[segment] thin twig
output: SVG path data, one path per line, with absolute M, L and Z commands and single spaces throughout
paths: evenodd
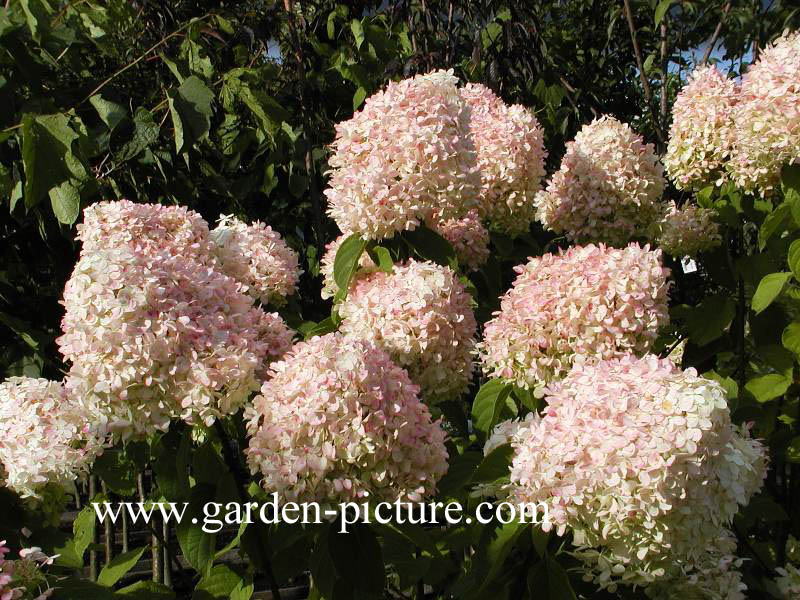
M 645 100 L 652 115 L 656 135 L 661 142 L 664 141 L 658 121 L 657 115 L 652 103 L 652 96 L 650 87 L 644 69 L 644 65 L 638 43 L 629 0 L 624 0 L 624 7 L 629 28 L 638 70 Z
M 706 64 L 721 32 L 724 22 L 731 7 L 731 2 L 727 2 L 723 8 L 722 13 L 703 56 L 701 63 L 702 66 Z
M 93 90 L 80 102 L 75 107 L 79 106 L 96 94 L 104 87 L 114 79 L 140 62 L 158 48 L 174 37 L 179 35 L 190 26 L 211 16 L 210 13 L 184 24 L 176 30 L 164 37 L 138 57 L 123 67 L 119 69 L 107 78 Z

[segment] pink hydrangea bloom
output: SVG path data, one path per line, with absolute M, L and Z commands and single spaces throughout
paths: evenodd
M 324 253 L 320 261 L 320 272 L 323 278 L 323 283 L 321 293 L 321 297 L 325 299 L 334 297 L 338 289 L 337 285 L 334 278 L 334 266 L 336 253 L 343 242 L 350 235 L 345 233 L 340 235 L 334 240 L 326 245 Z M 356 277 L 361 277 L 375 271 L 378 268 L 371 259 L 368 253 L 364 252 L 361 256 L 359 262 L 359 270 Z
M 574 141 L 568 143 L 560 168 L 551 178 L 546 189 L 536 195 L 537 218 L 548 229 L 564 234 L 571 240 L 577 242 L 598 241 L 620 246 L 637 236 L 643 237 L 647 228 L 661 216 L 660 200 L 664 185 L 662 170 L 651 144 L 647 144 L 628 126 L 609 116 L 604 116 L 581 128 Z
M 156 241 L 144 243 L 131 239 L 103 247 L 99 240 L 84 248 L 65 289 L 63 303 L 67 312 L 62 321 L 63 334 L 57 341 L 64 358 L 73 364 L 65 383 L 69 392 L 90 404 L 99 406 L 114 431 L 123 437 L 145 435 L 167 428 L 171 418 L 180 417 L 190 422 L 212 423 L 216 417 L 237 411 L 259 384 L 267 363 L 288 350 L 293 336 L 277 313 L 268 314 L 253 306 L 253 299 L 243 293 L 241 285 L 200 258 L 178 252 L 169 239 L 160 248 Z M 156 215 L 160 208 L 151 205 Z M 117 226 L 125 227 L 124 218 Z
M 515 268 L 518 275 L 512 287 L 501 299 L 501 309 L 484 327 L 484 340 L 478 344 L 484 371 L 488 376 L 506 379 L 526 388 L 539 386 L 564 375 L 577 360 L 584 358 L 614 358 L 630 353 L 642 354 L 650 349 L 657 336 L 659 327 L 668 324 L 667 292 L 669 270 L 661 266 L 661 251 L 632 244 L 623 249 L 606 248 L 603 244 L 572 248 L 558 255 L 550 254 L 531 259 L 527 264 Z
M 412 380 L 420 386 L 424 400 L 430 404 L 459 396 L 468 388 L 473 370 L 473 353 L 475 342 L 476 322 L 471 306 L 471 297 L 453 271 L 446 267 L 429 262 L 411 260 L 404 264 L 394 265 L 391 274 L 379 271 L 358 279 L 339 308 L 341 319 L 340 331 L 349 335 L 369 340 L 387 352 L 397 364 L 407 369 Z
M 464 217 L 436 220 L 430 227 L 436 231 L 451 243 L 458 259 L 459 265 L 465 267 L 469 271 L 478 270 L 487 260 L 490 254 L 489 243 L 489 235 L 488 231 L 481 222 L 477 210 L 472 209 Z
M 0 384 L 0 485 L 7 487 L 23 497 L 36 496 L 40 489 L 49 483 L 67 485 L 86 472 L 103 447 L 102 432 L 96 429 L 98 422 L 97 415 L 89 411 L 73 397 L 67 394 L 62 383 L 26 377 L 13 377 Z
M 727 165 L 732 179 L 738 187 L 752 193 L 758 193 L 763 196 L 771 194 L 779 182 L 782 166 L 798 162 L 800 142 L 800 32 L 787 32 L 762 51 L 758 61 L 751 65 L 742 77 L 740 99 L 733 116 L 736 128 L 734 145 L 731 159 Z
M 302 271 L 299 267 L 298 254 L 285 243 L 280 234 L 264 223 L 257 221 L 249 225 L 231 216 L 223 216 L 215 229 L 211 231 L 210 236 L 215 245 L 215 253 L 222 271 L 247 287 L 247 293 L 263 303 L 279 306 L 285 304 L 285 298 L 295 292 L 298 280 Z
M 766 472 L 765 450 L 760 443 L 750 438 L 746 429 L 732 426 L 723 387 L 699 376 L 693 368 L 682 372 L 670 361 L 650 355 L 642 358 L 628 357 L 575 365 L 566 378 L 545 388 L 546 409 L 514 437 L 515 455 L 511 469 L 512 497 L 520 502 L 545 503 L 550 510 L 546 530 L 554 526 L 560 535 L 571 529 L 577 555 L 584 563 L 587 576 L 601 587 L 612 588 L 618 583 L 644 585 L 670 577 L 681 568 L 685 573 L 708 558 L 708 551 L 724 534 L 734 515 L 760 487 Z
M 645 588 L 646 595 L 653 600 L 673 600 L 677 598 L 700 598 L 714 600 L 745 600 L 747 587 L 742 580 L 742 575 L 739 569 L 745 561 L 736 556 L 737 540 L 730 531 L 722 530 L 719 538 L 709 541 L 705 552 L 688 564 L 678 560 L 672 566 L 665 569 L 665 574 Z
M 718 223 L 713 220 L 714 211 L 690 203 L 679 208 L 671 200 L 660 224 L 660 233 L 657 244 L 666 252 L 676 257 L 687 256 L 695 256 L 699 253 L 710 250 L 720 245 L 722 240 Z
M 358 233 L 366 239 L 379 239 L 392 236 L 399 231 L 415 228 L 428 219 L 434 209 L 443 210 L 446 216 L 458 216 L 477 204 L 476 196 L 479 183 L 474 147 L 469 135 L 469 113 L 459 95 L 457 78 L 449 71 L 436 71 L 397 82 L 390 82 L 386 88 L 367 99 L 362 109 L 349 120 L 338 124 L 329 162 L 331 168 L 330 187 L 325 191 L 329 204 L 328 212 L 342 231 Z
M 543 132 L 538 121 L 531 111 L 520 105 L 507 105 L 487 87 L 481 84 L 468 84 L 459 90 L 470 109 L 470 132 L 475 145 L 481 178 L 480 198 L 482 215 L 498 230 L 514 235 L 527 231 L 535 216 L 534 196 L 541 188 L 541 180 L 545 173 L 544 161 L 547 155 L 543 142 Z
M 673 117 L 664 164 L 667 173 L 678 189 L 699 189 L 710 184 L 721 185 L 725 180 L 725 165 L 730 154 L 733 141 L 733 111 L 738 98 L 738 87 L 736 83 L 722 74 L 714 65 L 698 67 L 690 76 L 686 85 L 679 93 L 673 107 Z
M 184 207 L 137 203 L 127 200 L 94 203 L 84 210 L 83 223 L 77 226 L 77 239 L 81 241 L 83 253 L 119 247 L 141 252 L 169 250 L 172 254 L 190 257 L 205 264 L 213 261 L 213 245 L 210 240 L 208 224 L 199 214 Z
M 432 422 L 428 409 L 418 398 L 418 388 L 409 378 L 405 370 L 394 364 L 386 353 L 367 342 L 334 333 L 296 344 L 284 359 L 271 365 L 272 376 L 264 384 L 247 413 L 250 442 L 246 453 L 251 472 L 262 475 L 264 488 L 287 500 L 334 503 L 368 498 L 372 501 L 418 501 L 434 492 L 437 482 L 447 469 L 445 434 L 438 422 Z

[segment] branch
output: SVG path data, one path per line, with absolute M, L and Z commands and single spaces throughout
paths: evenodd
M 76 108 L 88 100 L 114 79 L 118 76 L 134 66 L 140 62 L 155 50 L 172 38 L 180 34 L 186 29 L 197 22 L 201 21 L 211 16 L 211 14 L 207 14 L 186 23 L 171 33 L 165 36 L 142 54 L 130 63 L 119 69 L 101 83 L 93 90 L 80 102 L 73 108 Z
M 704 54 L 700 64 L 703 65 L 707 62 L 721 32 L 722 26 L 731 7 L 731 2 L 729 1 L 724 5 L 722 13 Z
M 624 0 L 624 7 L 636 59 L 645 100 L 651 113 L 653 119 L 655 132 L 660 142 L 664 141 L 660 128 L 657 115 L 652 103 L 652 96 L 650 86 L 644 71 L 644 67 L 636 35 L 636 29 L 634 24 L 629 0 Z
M 660 118 L 661 125 L 665 128 L 667 121 L 667 116 L 668 108 L 667 104 L 668 86 L 668 33 L 667 16 L 665 15 L 660 25 L 660 51 L 661 67 L 662 71 L 661 76 Z

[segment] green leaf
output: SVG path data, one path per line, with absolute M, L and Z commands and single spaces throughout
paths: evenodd
M 780 374 L 769 374 L 750 379 L 744 386 L 755 398 L 759 403 L 764 403 L 779 397 L 785 394 L 792 380 Z
M 45 334 L 40 331 L 36 331 L 31 324 L 27 322 L 0 311 L 0 322 L 7 326 L 29 346 L 35 350 L 39 348 L 41 343 L 45 338 Z
M 429 260 L 445 266 L 449 266 L 454 264 L 456 260 L 456 256 L 453 247 L 446 239 L 436 232 L 424 226 L 420 226 L 412 231 L 404 231 L 401 236 L 416 254 L 425 260 Z
M 22 125 L 22 154 L 25 177 L 24 197 L 26 209 L 38 204 L 52 188 L 72 179 L 80 181 L 87 179 L 87 172 L 81 161 L 73 152 L 72 143 L 80 137 L 71 127 L 69 118 L 66 114 L 37 115 L 24 115 Z M 70 212 L 66 212 L 63 216 L 67 218 Z M 69 191 L 62 193 L 69 195 Z
M 96 94 L 88 100 L 93 105 L 102 121 L 106 124 L 109 129 L 113 131 L 119 123 L 127 117 L 127 110 L 121 105 L 105 99 L 99 94 Z
M 132 159 L 149 147 L 158 139 L 160 128 L 153 118 L 152 113 L 146 109 L 140 107 L 135 112 L 133 121 L 134 125 L 134 130 L 131 139 L 124 144 L 122 146 L 117 154 L 117 159 L 122 162 Z
M 334 279 L 339 289 L 346 292 L 353 277 L 358 268 L 360 258 L 368 243 L 357 234 L 351 234 L 341 244 L 336 254 L 334 261 Z
M 361 21 L 354 19 L 351 22 L 351 30 L 354 36 L 355 41 L 357 49 L 360 49 L 364 41 L 365 37 L 363 27 Z
M 737 382 L 730 377 L 726 377 L 719 374 L 715 370 L 711 370 L 702 374 L 703 377 L 716 381 L 725 389 L 727 398 L 729 402 L 733 399 L 738 398 L 739 391 Z
M 59 579 L 57 584 L 53 586 L 54 590 L 52 598 L 55 600 L 113 600 L 116 596 L 115 592 L 107 587 L 98 584 L 87 579 L 72 577 Z M 157 597 L 152 600 L 160 600 Z
M 235 592 L 247 586 L 242 576 L 226 565 L 216 565 L 197 585 L 192 596 L 192 600 L 227 600 L 232 597 Z
M 657 6 L 655 10 L 655 25 L 658 26 L 661 22 L 668 11 L 672 3 L 672 0 L 661 0 Z
M 208 134 L 213 113 L 212 105 L 214 100 L 214 94 L 199 77 L 192 75 L 184 80 L 177 90 L 169 95 L 168 100 L 175 130 L 176 151 L 178 152 L 193 145 L 204 138 Z
M 201 45 L 188 38 L 182 43 L 180 55 L 185 60 L 190 71 L 207 79 L 210 79 L 214 73 L 213 65 L 209 57 L 206 55 Z
M 482 538 L 477 551 L 477 559 L 482 562 L 486 571 L 482 578 L 481 590 L 485 590 L 500 572 L 506 559 L 510 553 L 520 535 L 526 530 L 528 524 L 513 521 L 507 524 L 500 524 L 495 527 L 491 524 L 487 525 L 483 531 Z
M 471 479 L 472 484 L 492 482 L 509 475 L 510 468 L 514 453 L 513 449 L 510 444 L 504 444 L 496 448 L 486 455 L 474 473 Z
M 783 346 L 794 353 L 795 355 L 800 356 L 800 322 L 792 322 L 783 330 L 781 341 Z
M 505 402 L 512 390 L 512 385 L 505 382 L 499 379 L 493 379 L 484 384 L 477 393 L 472 406 L 472 415 L 474 428 L 485 436 L 487 436 L 498 420 Z
M 786 450 L 786 460 L 791 463 L 800 464 L 800 436 L 795 436 L 790 442 Z
M 475 450 L 466 450 L 461 454 L 455 455 L 450 458 L 447 472 L 438 483 L 439 495 L 446 497 L 451 495 L 456 496 L 464 492 L 466 487 L 472 479 L 474 472 L 483 460 L 482 452 Z
M 332 598 L 337 576 L 335 567 L 332 559 L 329 540 L 332 534 L 331 527 L 326 527 L 320 534 L 317 540 L 310 558 L 309 568 L 315 589 L 325 598 L 328 599 Z
M 536 563 L 529 573 L 528 578 L 528 589 L 531 597 L 543 600 L 576 600 L 576 595 L 570 583 L 567 573 L 554 557 L 547 554 L 542 561 Z
M 759 250 L 763 250 L 771 237 L 777 232 L 782 229 L 791 213 L 791 207 L 789 203 L 784 202 L 773 210 L 764 220 L 759 231 Z
M 176 536 L 185 559 L 197 571 L 202 575 L 209 573 L 215 556 L 216 534 L 204 532 L 201 527 L 204 517 L 203 508 L 207 503 L 215 500 L 216 487 L 205 484 L 198 484 L 192 490 L 191 499 L 183 518 L 176 528 Z M 196 523 L 191 522 L 196 519 Z
M 73 181 L 63 181 L 60 185 L 51 188 L 48 192 L 54 214 L 59 222 L 66 225 L 72 225 L 77 219 L 80 213 L 80 191 L 73 185 Z
M 766 345 L 757 347 L 754 356 L 760 362 L 765 364 L 770 368 L 786 377 L 791 379 L 793 374 L 794 358 L 788 350 L 779 345 Z
M 389 250 L 381 246 L 375 246 L 368 249 L 369 256 L 376 265 L 378 265 L 379 269 L 387 273 L 391 273 L 393 269 L 394 264 Z
M 800 226 L 800 165 L 788 165 L 783 168 L 782 175 L 782 188 L 785 202 L 790 204 L 792 216 L 796 225 Z
M 73 523 L 73 534 L 74 548 L 76 553 L 79 557 L 83 557 L 84 553 L 91 543 L 94 534 L 96 519 L 96 514 L 93 507 L 90 503 L 79 512 Z
M 28 27 L 31 33 L 31 37 L 38 43 L 42 41 L 42 27 L 48 27 L 48 16 L 52 11 L 47 3 L 40 0 L 20 0 L 19 3 L 25 15 Z
M 644 71 L 647 75 L 652 70 L 652 66 L 654 61 L 656 57 L 655 54 L 650 54 L 645 60 L 643 66 Z
M 332 318 L 329 317 L 301 332 L 304 333 L 304 339 L 308 340 L 313 337 L 320 336 L 336 331 L 338 327 Z
M 354 94 L 353 99 L 353 111 L 357 110 L 365 100 L 367 94 L 366 90 L 362 87 L 358 87 L 358 88 Z
M 329 534 L 329 547 L 332 560 L 336 570 L 340 577 L 352 585 L 354 589 L 362 591 L 373 596 L 381 597 L 385 582 L 384 567 L 381 548 L 374 533 L 370 527 L 363 523 L 357 523 L 349 526 L 347 533 L 339 532 L 339 521 L 331 525 L 331 530 Z
M 99 584 L 106 586 L 112 586 L 116 583 L 135 566 L 147 547 L 142 547 L 116 556 L 107 564 L 103 568 L 100 573 L 97 580 Z
M 728 328 L 736 315 L 736 304 L 728 294 L 718 294 L 707 298 L 691 310 L 686 320 L 686 331 L 692 341 L 699 346 L 704 346 L 721 336 Z
M 140 581 L 121 589 L 116 593 L 131 597 L 130 600 L 174 600 L 175 596 L 175 592 L 163 584 L 151 581 Z
M 137 484 L 136 466 L 134 462 L 129 459 L 121 449 L 117 448 L 112 448 L 104 451 L 102 455 L 97 458 L 93 466 L 95 472 L 106 484 L 111 491 L 123 496 L 130 496 L 135 493 Z
M 757 314 L 761 312 L 769 306 L 780 294 L 792 275 L 790 272 L 782 272 L 778 273 L 772 273 L 762 278 L 753 296 L 751 304 L 752 309 Z
M 788 264 L 796 280 L 800 281 L 800 240 L 796 240 L 791 243 L 788 252 L 788 256 L 787 258 Z

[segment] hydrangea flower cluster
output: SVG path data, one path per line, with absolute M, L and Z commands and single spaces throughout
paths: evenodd
M 247 293 L 265 305 L 270 304 L 278 306 L 285 304 L 285 298 L 295 292 L 298 280 L 302 272 L 299 266 L 298 254 L 287 245 L 278 232 L 262 222 L 257 221 L 249 225 L 231 216 L 223 216 L 216 228 L 211 231 L 210 235 L 221 270 L 226 274 L 247 286 Z
M 432 263 L 410 260 L 404 264 L 394 265 L 391 274 L 381 271 L 360 278 L 353 284 L 339 310 L 342 321 L 340 327 L 342 333 L 370 341 L 387 352 L 397 364 L 407 369 L 411 379 L 421 387 L 423 399 L 430 404 L 459 396 L 468 388 L 473 370 L 474 339 L 477 325 L 471 306 L 471 297 L 457 277 L 449 268 Z
M 489 233 L 482 223 L 477 210 L 472 209 L 463 218 L 454 218 L 441 220 L 430 226 L 452 244 L 460 265 L 471 271 L 478 270 L 488 259 L 490 254 L 489 243 Z
M 763 196 L 769 195 L 779 182 L 782 166 L 797 161 L 800 144 L 800 31 L 791 33 L 786 33 L 762 51 L 758 60 L 742 76 L 740 96 L 733 118 L 736 125 L 735 138 L 731 159 L 728 164 L 731 177 L 737 186 L 749 192 L 757 192 Z
M 15 561 L 6 560 L 4 556 L 10 552 L 5 541 L 0 541 L 0 600 L 19 600 L 25 598 L 30 598 L 34 600 L 45 600 L 53 595 L 55 588 L 51 588 L 42 570 L 44 566 L 52 565 L 56 556 L 48 556 L 38 547 L 25 548 L 19 551 L 19 559 Z
M 7 487 L 24 498 L 37 496 L 40 490 L 49 483 L 67 485 L 86 472 L 103 448 L 103 432 L 95 429 L 98 419 L 97 415 L 88 411 L 74 398 L 67 394 L 62 384 L 44 379 L 24 377 L 12 377 L 0 384 L 0 485 Z
M 667 173 L 678 189 L 699 189 L 710 184 L 721 185 L 725 179 L 725 164 L 729 157 L 734 139 L 733 111 L 738 99 L 738 87 L 735 81 L 724 76 L 714 65 L 697 68 L 690 76 L 686 86 L 679 92 L 673 107 L 673 117 L 664 164 Z
M 660 224 L 660 233 L 657 244 L 666 252 L 673 256 L 679 257 L 686 256 L 695 256 L 699 253 L 710 250 L 720 245 L 722 240 L 718 223 L 713 220 L 714 211 L 690 203 L 679 208 L 671 200 Z
M 555 527 L 559 535 L 571 529 L 577 556 L 584 562 L 588 577 L 601 587 L 613 589 L 618 584 L 646 585 L 674 574 L 677 565 L 686 573 L 695 568 L 699 578 L 709 550 L 722 537 L 735 513 L 760 487 L 766 472 L 765 449 L 744 430 L 732 426 L 723 388 L 718 383 L 698 376 L 693 368 L 682 372 L 670 361 L 650 355 L 639 359 L 632 356 L 576 365 L 564 379 L 545 388 L 546 409 L 514 437 L 515 455 L 511 471 L 512 497 L 517 501 L 547 504 L 550 522 L 544 528 Z
M 444 444 L 445 434 L 438 422 L 433 422 L 427 407 L 418 398 L 418 387 L 410 380 L 406 371 L 394 364 L 386 353 L 368 342 L 333 333 L 298 343 L 282 360 L 272 364 L 271 375 L 246 413 L 250 443 L 246 453 L 251 472 L 262 474 L 264 488 L 288 500 L 333 503 L 363 499 L 418 501 L 434 492 L 438 479 L 446 472 L 448 455 Z
M 742 580 L 742 575 L 739 569 L 745 561 L 735 555 L 737 544 L 735 536 L 730 531 L 724 531 L 718 539 L 709 542 L 705 554 L 700 556 L 690 565 L 677 563 L 665 570 L 665 575 L 645 588 L 645 595 L 653 600 L 672 600 L 676 598 L 705 598 L 713 600 L 745 600 L 747 587 Z
M 481 178 L 480 199 L 482 216 L 488 220 L 492 227 L 512 235 L 527 231 L 536 214 L 533 202 L 535 194 L 541 189 L 541 181 L 546 172 L 544 162 L 547 155 L 543 141 L 543 130 L 532 112 L 520 105 L 507 105 L 487 87 L 481 84 L 468 84 L 459 90 L 470 109 L 469 129 L 475 145 Z
M 459 94 L 458 81 L 451 71 L 439 71 L 388 84 L 386 89 L 371 96 L 351 119 L 338 124 L 329 162 L 331 169 L 329 187 L 325 192 L 329 205 L 328 212 L 342 231 L 358 233 L 365 239 L 381 239 L 407 229 L 414 229 L 429 218 L 434 209 L 443 210 L 446 217 L 459 216 L 477 204 L 476 197 L 479 183 L 474 146 L 469 134 L 469 112 Z
M 484 340 L 478 344 L 485 375 L 504 379 L 526 388 L 540 386 L 566 374 L 574 363 L 584 358 L 614 358 L 630 353 L 642 354 L 648 351 L 657 337 L 658 329 L 668 323 L 667 295 L 669 270 L 661 266 L 661 251 L 632 244 L 623 250 L 591 245 L 571 248 L 565 252 L 533 258 L 526 264 L 515 268 L 518 275 L 512 287 L 501 299 L 501 309 L 484 327 Z
M 81 241 L 84 254 L 114 248 L 124 248 L 143 253 L 167 250 L 177 256 L 191 257 L 195 260 L 204 264 L 213 263 L 213 245 L 210 240 L 208 224 L 199 214 L 182 206 L 169 206 L 137 203 L 127 200 L 101 202 L 88 206 L 83 213 L 83 223 L 77 225 L 77 239 Z
M 323 279 L 323 283 L 321 293 L 321 297 L 325 299 L 334 297 L 338 289 L 334 276 L 334 271 L 335 257 L 341 245 L 349 235 L 345 233 L 340 235 L 334 240 L 326 245 L 324 253 L 320 261 L 320 273 Z M 359 260 L 359 267 L 356 276 L 359 278 L 375 271 L 378 267 L 374 263 L 367 252 L 363 252 Z
M 645 230 L 660 217 L 662 210 L 660 200 L 664 185 L 662 170 L 651 144 L 647 144 L 628 126 L 609 116 L 604 116 L 581 128 L 573 141 L 568 143 L 560 168 L 551 178 L 546 189 L 536 195 L 537 219 L 548 229 L 564 234 L 571 240 L 579 243 L 597 241 L 622 246 L 636 236 L 643 236 Z
M 266 363 L 283 354 L 291 346 L 292 334 L 277 313 L 268 314 L 253 306 L 253 299 L 242 292 L 242 285 L 215 269 L 212 257 L 200 252 L 198 259 L 178 251 L 172 238 L 128 239 L 116 229 L 126 229 L 125 206 L 122 214 L 109 229 L 109 244 L 92 239 L 88 224 L 79 233 L 80 240 L 89 239 L 65 288 L 63 303 L 67 312 L 62 321 L 63 335 L 56 340 L 63 355 L 72 365 L 65 383 L 69 393 L 100 409 L 114 432 L 124 437 L 144 435 L 167 428 L 171 418 L 180 417 L 192 423 L 201 422 L 209 424 L 217 417 L 237 410 L 258 386 Z M 92 205 L 90 217 L 121 212 L 114 202 Z M 145 206 L 152 210 L 151 219 L 157 222 L 163 211 L 157 205 L 135 205 L 134 222 Z

